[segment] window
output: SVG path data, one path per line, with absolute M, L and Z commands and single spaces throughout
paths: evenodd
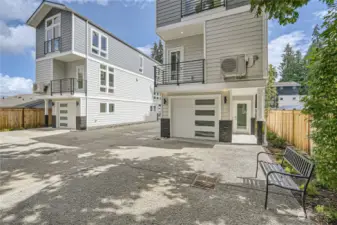
M 150 106 L 150 111 L 152 111 L 152 106 Z
M 282 96 L 281 98 L 280 96 L 280 100 L 283 100 Z
M 114 111 L 114 104 L 109 104 L 109 113 L 113 113 Z
M 106 113 L 106 103 L 100 103 L 100 113 Z
M 109 68 L 109 76 L 108 91 L 110 93 L 114 93 L 114 68 L 110 67 Z
M 107 36 L 104 35 L 95 30 L 92 29 L 91 47 L 91 52 L 104 58 L 107 58 L 108 56 L 108 41 Z
M 215 111 L 213 110 L 195 110 L 195 115 L 198 116 L 213 116 L 215 115 Z
M 140 58 L 139 64 L 140 62 L 139 67 L 139 72 L 143 73 L 144 61 L 144 57 L 142 56 L 138 57 Z
M 292 89 L 295 90 L 296 88 L 296 86 L 293 86 Z
M 195 105 L 214 105 L 215 103 L 215 99 L 197 99 L 199 100 L 195 100 Z
M 47 19 L 46 18 L 45 25 L 45 52 L 46 54 L 52 52 L 59 51 L 60 49 L 60 42 L 61 30 L 60 26 L 61 22 L 61 16 L 62 15 L 58 14 L 54 16 Z
M 280 87 L 280 90 L 283 90 L 283 87 Z
M 107 90 L 106 85 L 107 87 L 106 82 L 107 82 L 106 77 L 107 72 L 106 69 L 107 71 L 107 66 L 101 64 L 100 67 L 100 91 L 102 92 L 106 92 L 106 88 Z
M 206 131 L 195 131 L 195 136 L 198 137 L 214 137 L 215 135 L 215 133 L 214 132 Z
M 153 106 L 153 111 L 156 111 L 156 106 Z
M 296 97 L 293 97 L 293 100 L 296 100 Z

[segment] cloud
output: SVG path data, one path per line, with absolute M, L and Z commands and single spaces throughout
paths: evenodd
M 328 9 L 326 10 L 317 11 L 313 13 L 315 17 L 320 18 L 318 19 L 323 19 L 325 15 L 329 14 L 328 13 Z
M 35 60 L 36 58 L 36 53 L 33 49 L 31 52 L 32 59 Z
M 277 67 L 278 67 L 280 63 L 282 60 L 282 56 L 285 46 L 289 43 L 295 51 L 299 50 L 300 51 L 304 54 L 305 54 L 310 44 L 310 38 L 305 35 L 303 31 L 295 31 L 288 34 L 282 35 L 272 40 L 268 43 L 268 58 L 269 64 L 271 64 Z
M 0 96 L 10 96 L 20 94 L 27 94 L 32 93 L 32 90 L 33 82 L 31 79 L 27 79 L 23 77 L 11 77 L 7 75 L 2 75 L 4 74 L 0 73 Z
M 34 47 L 35 45 L 35 30 L 32 28 L 26 25 L 18 25 L 15 27 L 9 27 L 2 21 L 0 21 L 0 52 L 21 53 L 23 53 L 25 49 Z
M 151 56 L 151 51 L 152 45 L 149 44 L 143 47 L 137 47 L 137 49 L 141 51 L 147 55 Z

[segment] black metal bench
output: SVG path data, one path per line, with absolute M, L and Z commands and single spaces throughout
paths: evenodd
M 302 205 L 306 218 L 307 216 L 305 206 L 305 200 L 306 190 L 312 175 L 314 168 L 314 164 L 308 159 L 301 155 L 291 148 L 287 147 L 284 154 L 276 154 L 264 152 L 259 152 L 257 155 L 257 165 L 255 178 L 257 176 L 259 164 L 266 177 L 266 190 L 265 205 L 265 209 L 267 208 L 268 196 L 268 189 L 269 185 L 274 185 L 286 189 L 294 191 L 301 192 L 302 198 Z M 278 155 L 284 156 L 283 157 L 281 165 L 260 160 L 259 159 L 259 154 Z M 299 173 L 295 174 L 286 173 L 282 166 L 285 160 Z M 300 178 L 306 180 L 303 190 L 296 184 L 292 178 Z

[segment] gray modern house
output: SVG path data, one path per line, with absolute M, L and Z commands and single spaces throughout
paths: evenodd
M 263 140 L 262 128 L 264 124 L 264 100 L 268 60 L 267 39 L 268 35 L 267 16 L 256 17 L 255 12 L 251 13 L 249 0 L 211 0 L 207 1 L 185 0 L 156 0 L 156 32 L 164 42 L 164 64 L 155 67 L 155 83 L 156 91 L 162 93 L 161 137 L 172 137 L 204 139 L 235 143 L 241 140 L 254 140 L 255 143 L 262 144 Z
M 34 92 L 39 94 L 47 106 L 51 101 L 52 105 L 52 122 L 54 128 L 82 129 L 157 120 L 157 100 L 154 96 L 154 66 L 159 64 L 148 56 L 73 10 L 65 5 L 47 1 L 43 1 L 26 23 L 36 29 L 36 82 L 34 86 Z
M 299 93 L 299 91 L 301 87 L 301 85 L 295 82 L 276 82 L 275 84 L 277 91 L 277 104 L 278 108 L 283 109 L 301 109 L 303 108 L 303 104 L 304 103 L 300 102 L 302 97 Z

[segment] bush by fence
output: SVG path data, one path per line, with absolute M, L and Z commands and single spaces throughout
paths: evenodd
M 40 109 L 20 108 L 0 108 L 0 130 L 11 129 L 32 128 L 43 127 L 45 123 L 44 109 Z M 51 118 L 52 114 L 51 109 L 49 109 L 48 116 L 49 126 L 51 126 Z
M 303 114 L 298 110 L 270 110 L 267 119 L 267 128 L 274 132 L 286 140 L 297 148 L 302 150 L 309 154 L 311 153 L 312 144 L 310 138 L 309 139 L 310 133 L 310 116 Z

